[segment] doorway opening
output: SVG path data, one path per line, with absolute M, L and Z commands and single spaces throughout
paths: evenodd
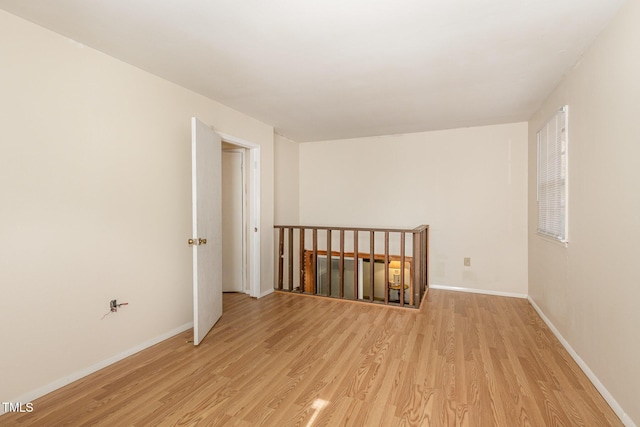
M 260 203 L 260 147 L 256 144 L 218 132 L 222 139 L 222 235 L 223 243 L 222 266 L 223 292 L 244 292 L 255 298 L 260 298 Z
M 246 149 L 223 142 L 222 147 L 221 166 L 222 182 L 222 292 L 238 292 L 249 293 L 246 267 L 247 229 L 246 213 L 247 209 L 245 163 Z

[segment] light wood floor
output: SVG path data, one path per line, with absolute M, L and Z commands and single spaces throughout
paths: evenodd
M 224 315 L 198 348 L 185 342 L 192 337 L 190 330 L 35 401 L 33 413 L 0 416 L 0 425 L 70 425 L 149 426 L 153 425 L 328 426 L 344 425 L 367 426 L 618 426 L 623 425 L 526 300 L 520 299 L 431 290 L 421 311 L 277 293 L 256 301 L 241 294 L 224 294 Z

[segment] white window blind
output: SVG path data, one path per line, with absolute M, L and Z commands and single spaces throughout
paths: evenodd
M 567 221 L 567 160 L 568 138 L 568 106 L 563 106 L 537 133 L 538 151 L 537 195 L 538 209 L 538 233 L 566 243 L 568 226 Z

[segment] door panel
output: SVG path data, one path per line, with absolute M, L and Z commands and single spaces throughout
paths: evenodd
M 222 252 L 221 229 L 221 138 L 210 128 L 196 118 L 192 118 L 192 173 L 193 251 L 194 330 L 194 345 L 198 345 L 222 315 L 222 295 L 221 256 Z

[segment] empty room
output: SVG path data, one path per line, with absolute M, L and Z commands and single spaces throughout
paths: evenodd
M 640 309 L 640 277 L 635 245 L 640 239 L 640 121 L 637 117 L 640 98 L 640 0 L 268 1 L 0 0 L 0 425 L 84 425 L 395 426 L 640 426 Z

